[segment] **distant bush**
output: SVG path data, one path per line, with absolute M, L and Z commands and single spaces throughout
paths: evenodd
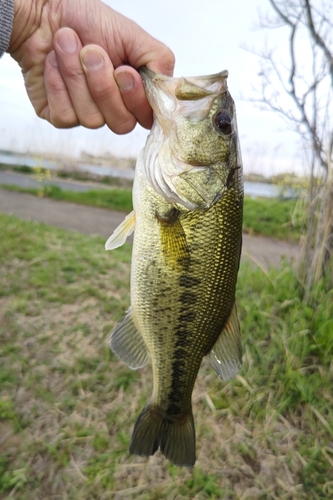
M 300 236 L 300 227 L 292 225 L 292 215 L 296 204 L 296 200 L 258 199 L 254 199 L 245 197 L 244 204 L 244 208 L 243 231 L 252 234 L 260 234 L 280 239 L 285 239 L 291 241 L 297 241 Z

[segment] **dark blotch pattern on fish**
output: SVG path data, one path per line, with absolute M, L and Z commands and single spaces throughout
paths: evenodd
M 191 288 L 197 286 L 201 283 L 201 280 L 198 278 L 194 276 L 187 275 L 183 274 L 185 275 L 181 275 L 179 279 L 179 283 L 180 287 Z
M 186 353 L 186 349 L 175 349 L 174 356 L 175 360 L 172 364 L 172 375 L 171 390 L 169 396 L 170 403 L 167 409 L 167 414 L 174 415 L 180 415 L 182 412 L 183 392 L 181 386 L 181 382 L 187 375 Z
M 190 275 L 181 275 L 179 278 L 179 285 L 185 289 L 180 298 L 182 305 L 180 309 L 177 321 L 175 349 L 173 355 L 174 360 L 172 364 L 172 377 L 171 390 L 169 396 L 170 403 L 166 412 L 176 416 L 182 412 L 183 395 L 182 380 L 186 378 L 188 374 L 188 369 L 187 365 L 188 357 L 188 348 L 191 344 L 191 337 L 193 333 L 193 323 L 196 317 L 196 313 L 193 309 L 189 309 L 189 305 L 195 303 L 197 299 L 197 294 L 189 289 L 199 286 L 201 280 Z

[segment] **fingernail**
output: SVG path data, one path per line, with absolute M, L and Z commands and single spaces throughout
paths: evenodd
M 55 51 L 51 51 L 51 52 L 49 56 L 49 61 L 52 66 L 56 68 L 58 67 L 58 64 L 56 55 Z
M 86 50 L 82 55 L 82 64 L 89 70 L 97 70 L 101 68 L 104 64 L 104 59 L 102 55 L 97 51 L 93 50 Z
M 77 50 L 78 46 L 77 40 L 75 35 L 72 31 L 72 30 L 64 28 L 59 34 L 58 40 L 58 44 L 63 51 L 67 53 L 73 53 Z
M 124 72 L 120 72 L 115 74 L 115 76 L 116 82 L 120 90 L 127 91 L 131 90 L 134 86 L 135 82 L 134 78 L 130 73 Z

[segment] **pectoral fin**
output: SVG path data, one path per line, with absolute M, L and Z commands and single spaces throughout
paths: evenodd
M 239 325 L 235 303 L 227 322 L 209 354 L 209 360 L 211 365 L 220 377 L 224 380 L 228 380 L 237 374 L 241 367 L 242 363 L 242 351 Z
M 190 256 L 185 233 L 179 218 L 179 214 L 177 208 L 172 208 L 169 213 L 164 216 L 157 216 L 160 226 L 160 231 L 161 245 L 164 259 L 167 265 L 172 269 L 178 272 L 181 272 L 188 267 L 190 258 Z
M 110 341 L 110 346 L 115 355 L 128 365 L 132 370 L 141 368 L 147 364 L 149 360 L 149 354 L 145 344 L 134 322 L 131 309 L 129 308 L 124 318 L 120 321 L 111 334 Z
M 105 245 L 105 250 L 111 250 L 117 248 L 125 243 L 128 236 L 134 231 L 135 223 L 135 214 L 134 210 L 129 214 L 128 214 L 118 227 L 115 230 L 111 236 L 110 236 Z

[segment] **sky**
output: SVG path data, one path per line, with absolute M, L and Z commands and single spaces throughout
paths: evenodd
M 259 29 L 258 12 L 270 11 L 269 0 L 182 0 L 169 0 L 163 3 L 152 0 L 105 0 L 111 7 L 134 20 L 152 35 L 170 47 L 176 55 L 175 76 L 194 76 L 217 73 L 226 68 L 229 72 L 228 87 L 236 103 L 239 132 L 245 173 L 256 172 L 267 176 L 276 174 L 282 171 L 299 172 L 300 161 L 297 157 L 298 137 L 288 129 L 285 123 L 275 114 L 263 111 L 250 100 L 254 95 L 254 90 L 260 90 L 260 81 L 258 59 L 250 50 L 259 52 L 268 41 L 263 31 Z M 59 130 L 37 117 L 26 94 L 23 79 L 17 64 L 8 54 L 0 59 L 0 149 L 9 149 L 17 151 L 51 152 L 62 153 L 67 156 L 79 155 L 82 150 L 94 155 L 110 153 L 116 156 L 136 156 L 145 143 L 147 132 L 139 126 L 131 133 L 124 136 L 117 136 L 106 127 L 98 130 L 90 130 L 79 127 L 68 130 Z

